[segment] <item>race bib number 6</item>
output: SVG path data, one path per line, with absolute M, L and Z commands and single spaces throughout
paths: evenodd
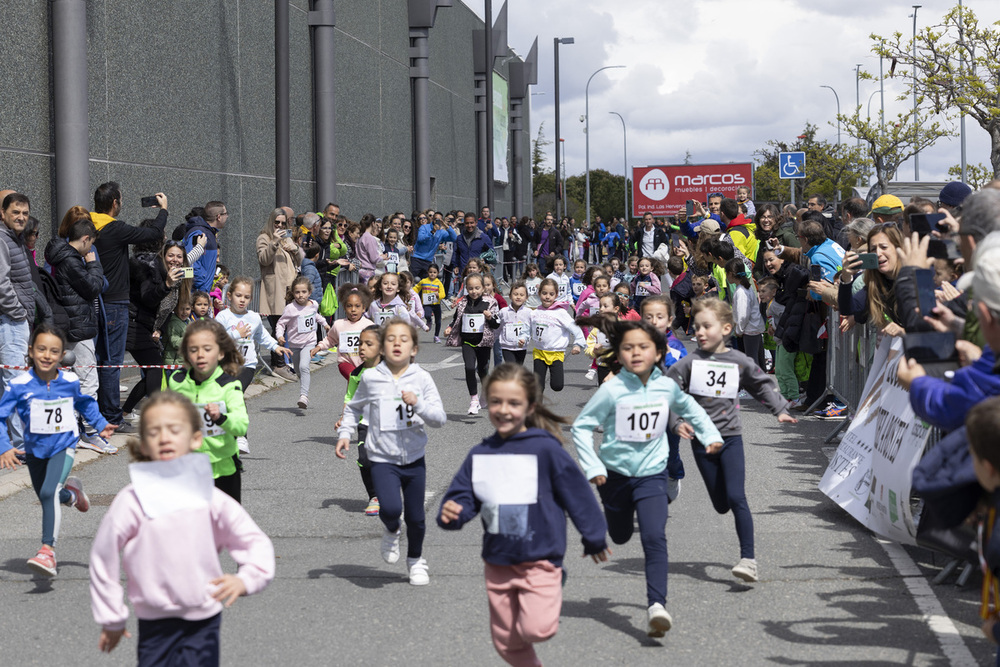
M 462 332 L 467 334 L 472 333 L 482 333 L 485 325 L 485 314 L 463 314 L 462 323 Z
M 74 411 L 72 397 L 51 400 L 33 399 L 30 405 L 30 432 L 34 434 L 53 434 L 70 432 L 74 434 L 78 434 L 77 422 Z
M 705 360 L 695 360 L 692 365 L 689 387 L 690 394 L 712 398 L 736 399 L 739 389 L 739 368 L 737 364 L 731 363 L 714 362 Z
M 630 442 L 646 442 L 654 440 L 662 436 L 666 429 L 669 410 L 668 404 L 664 401 L 655 401 L 646 403 L 619 402 L 616 406 L 615 425 L 616 435 L 620 440 Z

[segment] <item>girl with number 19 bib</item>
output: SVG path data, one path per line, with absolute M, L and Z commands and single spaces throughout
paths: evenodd
M 732 510 L 740 545 L 740 561 L 731 569 L 732 575 L 748 583 L 758 582 L 758 569 L 755 557 L 753 522 L 745 492 L 745 462 L 738 394 L 741 387 L 776 415 L 780 423 L 798 423 L 788 412 L 789 402 L 782 397 L 775 379 L 767 374 L 751 359 L 742 353 L 727 347 L 726 342 L 733 330 L 733 315 L 730 305 L 716 299 L 696 300 L 692 306 L 695 334 L 699 349 L 676 362 L 667 372 L 667 376 L 674 380 L 703 407 L 723 436 L 723 442 L 706 445 L 700 437 L 691 439 L 693 455 L 715 509 L 720 515 Z
M 617 544 L 627 543 L 633 534 L 634 518 L 637 514 L 645 562 L 648 636 L 661 637 L 672 627 L 672 618 L 666 610 L 668 559 L 665 530 L 668 517 L 667 466 L 670 450 L 667 434 L 668 415 L 676 413 L 689 420 L 693 428 L 685 423 L 685 438 L 694 433 L 703 441 L 721 445 L 721 437 L 704 410 L 660 370 L 667 346 L 664 337 L 646 321 L 613 321 L 603 315 L 579 320 L 580 324 L 601 329 L 609 339 L 604 357 L 616 375 L 601 385 L 573 423 L 572 433 L 579 461 L 586 477 L 596 486 L 604 506 L 610 537 Z M 593 433 L 599 425 L 605 431 L 599 448 L 595 453 Z

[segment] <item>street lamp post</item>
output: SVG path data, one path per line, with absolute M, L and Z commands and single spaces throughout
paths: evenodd
M 835 96 L 837 107 L 837 118 L 838 140 L 838 147 L 841 143 L 841 128 L 840 117 L 841 113 L 839 100 L 839 96 L 834 88 L 828 85 L 821 85 L 820 88 L 826 88 L 832 91 Z
M 916 54 L 917 13 L 921 5 L 913 5 L 913 60 L 914 60 L 912 72 L 913 88 L 913 117 L 914 127 L 917 127 L 917 91 L 916 87 L 917 79 Z M 919 151 L 914 151 L 914 180 L 919 182 Z
M 621 120 L 623 128 L 623 144 L 624 166 L 623 175 L 624 173 L 624 190 L 625 194 L 624 203 L 624 216 L 627 221 L 630 218 L 628 206 L 628 171 L 627 148 L 627 128 L 624 119 L 620 113 L 613 111 L 608 113 L 615 115 Z
M 561 220 L 560 208 L 562 197 L 561 182 L 560 159 L 560 144 L 561 140 L 560 127 L 560 103 L 559 80 L 559 44 L 574 44 L 574 37 L 558 38 L 553 39 L 554 45 L 554 85 L 555 107 L 555 126 L 556 148 L 555 155 L 556 193 L 556 219 Z
M 589 86 L 593 78 L 600 72 L 608 69 L 619 68 L 623 68 L 626 66 L 606 66 L 597 70 L 589 77 L 585 90 L 585 116 L 586 174 L 586 202 L 585 219 L 588 227 L 590 223 L 589 214 L 590 216 L 590 185 L 589 162 Z
M 860 70 L 861 64 L 857 64 L 856 67 L 856 113 L 860 114 Z M 857 146 L 861 147 L 860 146 L 860 137 L 857 138 Z

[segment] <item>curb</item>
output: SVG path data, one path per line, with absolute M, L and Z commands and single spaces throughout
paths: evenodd
M 5 499 L 23 490 L 32 488 L 28 471 L 26 465 L 20 465 L 17 470 L 0 476 L 0 500 Z M 271 375 L 262 375 L 246 390 L 245 399 L 250 399 L 276 388 L 290 383 L 290 381 Z M 84 467 L 99 459 L 109 457 L 95 451 L 78 447 L 73 466 L 74 471 Z M 337 356 L 335 352 L 330 352 L 322 361 L 310 364 L 310 369 L 314 370 L 335 364 Z M 133 435 L 112 435 L 110 442 L 118 446 L 120 451 L 125 450 L 127 439 Z

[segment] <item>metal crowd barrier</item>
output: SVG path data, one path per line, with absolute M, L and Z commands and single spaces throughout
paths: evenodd
M 827 350 L 827 381 L 826 394 L 832 394 L 839 400 L 848 406 L 848 413 L 852 413 L 860 403 L 875 351 L 878 345 L 877 332 L 868 324 L 855 326 L 845 333 L 840 331 L 840 316 L 837 310 L 830 308 L 827 320 L 828 341 Z M 850 423 L 850 417 L 846 417 L 824 442 L 829 443 Z

